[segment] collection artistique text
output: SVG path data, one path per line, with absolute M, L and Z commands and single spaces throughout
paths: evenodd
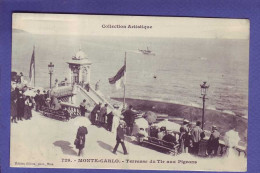
M 152 26 L 142 25 L 114 25 L 108 24 L 104 24 L 103 23 L 102 28 L 110 28 L 108 29 L 112 28 L 116 28 L 115 29 L 119 28 L 123 28 L 138 29 L 152 29 Z

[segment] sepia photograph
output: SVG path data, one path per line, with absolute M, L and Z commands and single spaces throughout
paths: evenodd
M 246 19 L 178 17 L 102 15 L 34 13 L 12 13 L 12 22 L 11 98 L 10 117 L 10 167 L 29 168 L 62 168 L 87 169 L 168 170 L 213 171 L 222 171 L 243 172 L 247 171 L 248 97 L 250 20 Z

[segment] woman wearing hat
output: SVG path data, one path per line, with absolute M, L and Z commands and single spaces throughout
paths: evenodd
M 115 132 L 116 132 L 116 128 L 117 128 L 119 124 L 120 118 L 124 118 L 123 117 L 121 114 L 120 109 L 119 111 L 119 106 L 116 104 L 113 105 L 114 109 L 112 112 L 113 115 L 113 119 L 112 130 L 110 131 Z
M 31 96 L 26 96 L 25 102 L 24 113 L 24 117 L 27 121 L 27 119 L 31 119 L 32 115 L 32 110 L 31 112 L 33 105 L 32 101 L 30 97 Z
M 189 146 L 189 138 L 188 140 L 189 133 L 189 129 L 188 127 L 189 121 L 185 119 L 183 120 L 183 124 L 180 128 L 180 135 L 179 139 L 180 147 L 181 152 L 187 153 L 187 149 Z
M 95 125 L 96 123 L 96 117 L 98 112 L 100 112 L 101 106 L 102 103 L 100 103 L 96 105 L 91 112 L 91 118 L 90 116 L 92 125 Z
M 76 140 L 75 138 L 74 144 L 79 151 L 78 150 L 78 155 L 79 157 L 82 153 L 82 151 L 85 146 L 85 137 L 88 133 L 88 131 L 86 127 L 84 126 L 80 126 L 77 131 Z
M 81 116 L 85 116 L 86 110 L 87 112 L 86 105 L 86 99 L 84 99 L 80 104 L 80 108 Z

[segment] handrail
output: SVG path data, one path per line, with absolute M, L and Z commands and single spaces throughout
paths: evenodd
M 70 112 L 71 115 L 73 115 L 73 117 L 80 116 L 81 115 L 80 110 L 81 109 L 77 106 L 73 105 L 69 103 L 62 102 L 60 103 L 62 107 L 63 108 L 67 108 L 68 112 Z
M 105 99 L 98 94 L 91 86 L 90 89 L 94 94 L 95 96 L 99 98 L 102 102 L 104 102 L 108 104 L 111 110 L 112 109 L 113 111 L 113 106 Z M 88 93 L 82 86 L 78 85 L 76 86 L 83 91 L 87 96 L 88 94 L 88 96 L 91 100 L 97 104 L 100 104 L 98 103 L 94 100 L 94 99 L 90 97 Z
M 91 97 L 90 97 L 86 90 L 79 85 L 76 86 L 80 89 L 80 90 L 84 92 L 84 94 L 86 94 L 94 103 L 99 104 Z
M 90 90 L 92 90 L 95 94 L 97 96 L 104 102 L 108 104 L 112 109 L 114 107 L 104 98 L 99 95 L 99 93 L 90 86 Z

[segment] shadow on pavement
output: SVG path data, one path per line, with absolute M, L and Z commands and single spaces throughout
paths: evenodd
M 113 147 L 112 146 L 101 141 L 97 141 L 97 142 L 99 145 L 101 147 L 111 152 L 113 151 Z M 118 150 L 116 151 L 122 154 L 124 153 Z M 116 140 L 115 143 L 116 145 Z M 120 147 L 120 146 L 119 145 L 119 147 Z
M 70 142 L 66 141 L 55 141 L 53 144 L 56 146 L 61 148 L 63 153 L 69 155 L 76 155 L 77 157 L 77 152 L 72 149 L 74 148 L 70 146 Z

